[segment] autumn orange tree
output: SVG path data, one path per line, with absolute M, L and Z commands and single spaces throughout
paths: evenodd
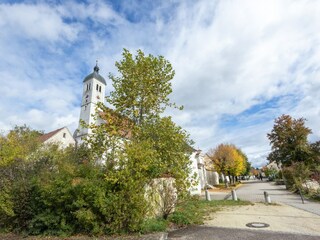
M 247 158 L 245 154 L 238 148 L 235 145 L 231 144 L 221 144 L 216 147 L 217 148 L 211 149 L 209 150 L 208 155 L 209 157 L 212 161 L 215 168 L 218 173 L 222 173 L 226 176 L 231 176 L 234 182 L 234 178 L 245 173 L 247 168 Z

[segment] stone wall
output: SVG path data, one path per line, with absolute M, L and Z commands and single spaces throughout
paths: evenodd
M 146 186 L 146 192 L 145 196 L 150 206 L 149 217 L 162 217 L 166 218 L 168 215 L 174 211 L 175 206 L 177 199 L 177 191 L 175 185 L 175 179 L 171 177 L 165 178 L 157 178 L 152 180 L 151 183 Z
M 207 183 L 210 185 L 219 185 L 219 175 L 218 173 L 214 171 L 210 171 L 206 170 Z

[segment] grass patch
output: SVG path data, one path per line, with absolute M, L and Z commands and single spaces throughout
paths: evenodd
M 155 218 L 157 219 L 149 219 L 145 220 L 141 226 L 141 228 L 140 233 L 144 234 L 154 232 L 159 232 L 166 231 L 166 230 L 168 226 L 168 221 L 165 220 L 160 218 Z
M 230 184 L 229 183 L 228 188 L 226 188 L 226 187 L 225 183 L 221 183 L 217 185 L 215 185 L 213 186 L 219 189 L 230 189 L 231 189 L 236 187 L 240 185 L 242 183 L 240 182 L 234 182 L 236 183 Z
M 228 206 L 237 206 L 248 205 L 252 203 L 245 201 L 220 200 L 214 200 L 210 201 L 202 200 L 197 197 L 191 197 L 191 198 L 181 201 L 177 204 L 175 212 L 168 217 L 169 221 L 177 225 L 180 227 L 193 224 L 202 224 L 208 214 L 214 212 L 218 211 L 221 207 Z

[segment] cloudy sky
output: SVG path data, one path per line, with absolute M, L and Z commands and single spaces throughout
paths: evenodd
M 274 119 L 282 114 L 289 114 L 294 117 L 303 117 L 307 119 L 307 124 L 313 131 L 310 141 L 320 140 L 320 1 L 225 0 L 221 1 L 208 0 L 188 1 L 162 0 L 84 1 L 66 0 L 12 1 L 2 0 L 0 6 L 0 129 L 5 131 L 16 125 L 26 124 L 36 129 L 50 131 L 63 126 L 69 127 L 72 132 L 76 129 L 79 119 L 83 77 L 91 73 L 96 60 L 99 59 L 100 73 L 107 79 L 109 72 L 116 73 L 114 62 L 121 59 L 122 48 L 126 48 L 133 52 L 141 48 L 146 54 L 162 55 L 171 62 L 176 72 L 173 82 L 173 93 L 171 97 L 174 102 L 185 107 L 184 111 L 171 111 L 176 122 L 188 131 L 195 142 L 195 147 L 206 151 L 220 143 L 233 143 L 242 148 L 254 166 L 259 166 L 265 162 L 270 149 L 266 134 L 271 130 Z M 113 89 L 110 79 L 107 83 L 107 94 Z

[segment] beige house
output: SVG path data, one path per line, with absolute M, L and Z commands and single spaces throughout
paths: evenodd
M 281 170 L 281 164 L 282 163 L 278 164 L 274 161 L 273 161 L 265 166 L 267 167 L 267 168 L 271 170 L 276 170 L 277 172 Z
M 207 154 L 205 154 L 204 159 L 205 170 L 206 172 L 207 184 L 212 186 L 217 185 L 219 185 L 219 175 L 217 171 L 216 171 L 214 167 L 213 162 L 209 157 Z
M 42 135 L 41 137 L 40 135 L 40 140 L 41 142 L 46 144 L 49 143 L 58 143 L 63 148 L 65 148 L 71 145 L 73 146 L 75 145 L 75 141 L 72 135 L 66 126 L 62 128 L 58 129 Z

